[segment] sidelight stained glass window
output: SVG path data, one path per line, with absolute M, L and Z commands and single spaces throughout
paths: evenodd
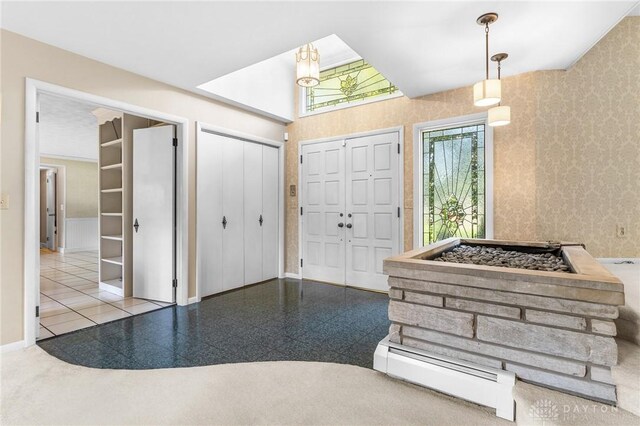
M 369 64 L 363 60 L 360 60 L 325 70 L 320 72 L 320 81 L 319 85 L 305 89 L 305 112 L 312 112 L 350 104 L 358 103 L 378 97 L 395 95 L 400 93 L 396 87 Z
M 475 238 L 485 238 L 485 124 L 467 126 L 422 132 L 423 154 L 423 240 L 425 245 L 450 237 Z

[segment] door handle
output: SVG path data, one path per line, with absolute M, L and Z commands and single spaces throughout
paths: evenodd
M 263 223 L 263 218 L 261 214 L 260 216 L 259 219 L 259 223 L 261 227 Z
M 340 228 L 344 227 L 344 223 L 340 222 L 339 224 L 338 222 L 338 227 Z
M 136 233 L 138 232 L 139 224 L 137 218 L 136 218 L 133 226 L 134 226 L 135 231 Z
M 352 224 L 350 223 L 345 226 L 349 229 L 353 228 L 352 227 Z
M 226 217 L 227 216 L 223 216 L 222 225 L 223 225 L 223 229 L 226 229 L 227 222 Z

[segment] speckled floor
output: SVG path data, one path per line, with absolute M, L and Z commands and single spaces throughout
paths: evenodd
M 319 283 L 285 279 L 275 280 L 212 297 L 187 307 L 171 306 L 152 312 L 99 325 L 42 341 L 37 344 L 51 354 L 69 363 L 98 368 L 142 369 L 197 366 L 239 362 L 285 360 L 318 361 L 351 364 L 371 368 L 376 345 L 388 332 L 389 323 L 387 317 L 388 296 L 382 294 Z

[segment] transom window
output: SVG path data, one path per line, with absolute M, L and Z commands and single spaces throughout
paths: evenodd
M 304 112 L 308 113 L 321 112 L 328 110 L 362 103 L 373 100 L 380 100 L 384 97 L 394 97 L 402 94 L 397 88 L 373 67 L 362 59 L 350 63 L 320 71 L 320 83 L 313 87 L 304 89 Z
M 450 237 L 473 238 L 486 238 L 485 146 L 485 124 L 475 124 L 421 132 L 422 137 L 423 223 L 423 241 L 425 245 Z

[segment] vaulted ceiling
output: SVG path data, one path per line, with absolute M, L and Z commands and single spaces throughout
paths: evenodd
M 405 2 L 400 1 L 360 2 L 305 1 L 291 2 L 2 2 L 2 27 L 46 43 L 191 91 L 212 96 L 197 86 L 288 51 L 308 42 L 335 34 L 410 97 L 414 97 L 469 85 L 484 77 L 484 31 L 474 20 L 484 12 L 497 12 L 501 17 L 491 28 L 491 52 L 508 52 L 510 57 L 503 65 L 504 76 L 537 70 L 569 68 L 637 4 L 636 0 L 619 1 L 522 1 L 500 2 L 473 1 Z

